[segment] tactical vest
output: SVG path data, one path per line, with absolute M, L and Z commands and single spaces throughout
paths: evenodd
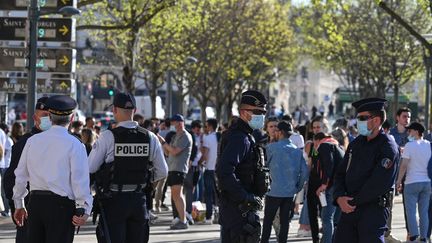
M 98 194 L 101 193 L 101 197 L 109 198 L 111 194 L 110 186 L 114 184 L 122 187 L 122 185 L 137 185 L 137 189 L 142 187 L 140 185 L 148 183 L 150 179 L 150 172 L 151 162 L 149 161 L 150 147 L 150 139 L 149 132 L 143 128 L 139 127 L 133 128 L 131 129 L 122 127 L 118 127 L 113 129 L 110 129 L 114 136 L 114 161 L 111 163 L 104 163 L 96 174 L 96 181 L 98 192 Z
M 270 182 L 269 169 L 265 165 L 264 148 L 255 142 L 254 138 L 248 133 L 248 139 L 250 143 L 250 151 L 244 161 L 243 161 L 236 167 L 235 172 L 236 176 L 240 181 L 247 191 L 256 195 L 260 197 L 264 196 L 269 190 Z

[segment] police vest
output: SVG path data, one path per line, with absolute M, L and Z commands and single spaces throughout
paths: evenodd
M 236 167 L 235 172 L 236 176 L 240 181 L 247 191 L 261 197 L 265 195 L 269 190 L 270 186 L 270 182 L 269 169 L 265 165 L 265 161 L 264 148 L 255 142 L 254 138 L 248 133 L 248 139 L 250 143 L 250 151 L 244 160 Z
M 139 127 L 132 129 L 122 127 L 118 127 L 111 130 L 114 136 L 114 158 L 111 178 L 111 183 L 120 185 L 133 184 L 144 184 L 148 182 L 149 178 L 149 173 L 150 163 L 149 159 L 150 147 L 150 138 L 149 131 L 143 128 Z

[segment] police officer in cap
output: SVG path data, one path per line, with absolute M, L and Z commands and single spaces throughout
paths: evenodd
M 354 243 L 358 242 L 365 243 L 376 243 L 380 242 L 384 243 L 384 234 L 387 227 L 386 223 L 389 212 L 389 207 L 392 200 L 391 193 L 395 180 L 399 155 L 398 147 L 394 140 L 385 134 L 381 126 L 386 119 L 386 115 L 385 108 L 386 100 L 378 98 L 368 98 L 352 103 L 353 107 L 357 109 L 357 125 L 360 136 L 350 143 L 344 158 L 335 175 L 334 184 L 334 199 L 341 209 L 342 214 L 335 233 L 334 243 Z
M 259 242 L 261 227 L 257 211 L 262 208 L 262 202 L 261 198 L 268 190 L 268 181 L 264 181 L 258 170 L 259 162 L 263 162 L 263 150 L 257 147 L 254 139 L 252 135 L 253 130 L 263 128 L 266 111 L 265 107 L 267 102 L 263 94 L 257 91 L 250 90 L 243 93 L 242 96 L 239 110 L 240 118 L 237 123 L 231 126 L 222 138 L 220 148 L 220 155 L 216 170 L 220 191 L 221 189 L 220 210 L 221 238 L 223 243 L 236 242 Z
M 113 112 L 116 122 L 116 128 L 104 131 L 94 145 L 89 157 L 90 173 L 97 172 L 97 177 L 103 181 L 98 187 L 103 195 L 101 199 L 106 222 L 99 220 L 99 230 L 105 223 L 109 232 L 104 232 L 106 239 L 110 238 L 111 243 L 138 243 L 149 242 L 149 215 L 146 206 L 146 200 L 152 200 L 146 198 L 145 187 L 166 177 L 168 172 L 167 166 L 161 146 L 156 135 L 141 127 L 132 119 L 136 109 L 135 98 L 129 93 L 119 93 L 114 96 Z M 98 232 L 98 243 L 103 240 Z
M 73 118 L 73 112 L 77 105 L 76 101 L 68 96 L 58 95 L 49 98 L 46 102 L 50 115 L 50 119 L 53 126 L 45 132 L 34 135 L 28 139 L 22 152 L 18 166 L 15 172 L 16 177 L 13 198 L 16 210 L 13 217 L 19 227 L 24 224 L 24 220 L 28 217 L 29 241 L 36 242 L 56 243 L 61 242 L 73 242 L 74 226 L 83 226 L 91 212 L 93 198 L 92 198 L 89 187 L 89 172 L 86 151 L 84 145 L 68 132 L 68 127 Z M 27 181 L 30 185 L 30 199 L 26 208 L 23 200 L 28 193 Z
M 13 188 L 15 184 L 15 176 L 14 172 L 18 165 L 22 152 L 27 141 L 30 137 L 43 131 L 48 130 L 51 126 L 51 121 L 49 117 L 49 113 L 48 108 L 46 104 L 48 97 L 43 97 L 38 99 L 35 107 L 35 111 L 33 117 L 34 122 L 34 126 L 31 131 L 23 135 L 12 147 L 11 162 L 9 167 L 6 171 L 4 178 L 4 185 L 6 196 L 9 202 L 13 216 L 15 209 L 14 204 L 12 199 L 13 193 Z M 17 227 L 16 238 L 16 243 L 24 243 L 28 242 L 27 229 L 27 224 L 25 224 L 21 227 Z M 28 204 L 28 195 L 25 199 L 25 203 Z

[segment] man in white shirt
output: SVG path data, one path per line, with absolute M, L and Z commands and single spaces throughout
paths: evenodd
M 91 212 L 93 199 L 89 187 L 89 171 L 85 147 L 77 138 L 68 133 L 68 127 L 73 118 L 73 112 L 77 105 L 76 101 L 68 96 L 58 95 L 49 98 L 46 104 L 49 108 L 50 118 L 53 126 L 45 132 L 35 135 L 28 139 L 23 151 L 17 168 L 15 172 L 16 177 L 13 198 L 16 208 L 14 218 L 18 226 L 22 226 L 25 218 L 28 218 L 29 239 L 33 242 L 57 243 L 62 242 L 72 242 L 74 235 L 74 226 L 84 225 Z M 24 199 L 27 194 L 27 182 L 31 183 L 30 200 L 26 209 L 24 205 Z
M 401 193 L 402 185 L 402 179 L 406 175 L 403 193 L 404 193 L 405 207 L 410 239 L 410 242 L 426 242 L 429 222 L 428 213 L 429 204 L 431 193 L 431 184 L 427 169 L 431 154 L 431 146 L 429 141 L 423 139 L 423 134 L 425 130 L 424 126 L 417 122 L 413 122 L 406 128 L 408 131 L 408 143 L 406 143 L 402 156 L 402 161 L 397 182 L 398 189 Z M 420 221 L 420 232 L 419 234 L 416 216 L 416 206 L 418 206 Z
M 203 157 L 202 161 L 205 161 L 204 181 L 205 189 L 206 215 L 206 219 L 205 224 L 212 224 L 213 205 L 215 204 L 215 170 L 217 158 L 218 140 L 216 132 L 218 124 L 217 119 L 208 119 L 204 128 L 205 128 L 207 135 L 204 135 L 203 139 L 202 150 Z

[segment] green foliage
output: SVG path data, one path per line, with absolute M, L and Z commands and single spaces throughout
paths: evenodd
M 378 6 L 378 0 L 350 0 L 348 1 L 313 1 L 312 6 L 296 8 L 297 16 L 295 20 L 298 27 L 301 31 L 302 40 L 307 47 L 305 53 L 314 57 L 330 69 L 334 71 L 346 81 L 346 85 L 352 89 L 360 92 L 361 97 L 379 96 L 384 98 L 386 91 L 393 90 L 397 94 L 399 88 L 413 80 L 423 68 L 423 50 L 409 33 Z M 431 32 L 430 13 L 426 12 L 424 6 L 413 1 L 397 0 L 387 0 L 386 4 L 404 18 L 416 29 L 421 33 L 427 33 Z

